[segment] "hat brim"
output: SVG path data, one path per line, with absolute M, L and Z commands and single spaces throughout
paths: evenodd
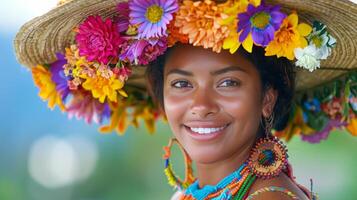
M 357 53 L 357 4 L 347 0 L 330 1 L 324 0 L 316 0 L 312 1 L 308 0 L 269 0 L 268 4 L 278 4 L 289 13 L 293 10 L 297 11 L 301 20 L 312 24 L 312 20 L 319 20 L 327 26 L 332 36 L 336 38 L 337 43 L 331 55 L 327 60 L 323 60 L 321 64 L 321 68 L 312 73 L 298 68 L 297 73 L 296 86 L 298 91 L 305 90 L 323 84 L 352 70 L 357 68 L 357 61 L 356 57 Z M 66 3 L 51 10 L 47 13 L 39 17 L 35 18 L 23 25 L 17 34 L 14 43 L 15 51 L 18 61 L 22 64 L 30 68 L 39 64 L 50 63 L 56 61 L 56 53 L 60 52 L 64 53 L 65 48 L 74 43 L 74 34 L 73 29 L 90 15 L 99 15 L 103 17 L 110 17 L 116 14 L 116 5 L 120 2 L 125 2 L 125 0 L 74 0 Z M 143 69 L 134 70 L 134 76 L 130 78 L 128 84 L 137 85 L 141 87 L 145 86 Z

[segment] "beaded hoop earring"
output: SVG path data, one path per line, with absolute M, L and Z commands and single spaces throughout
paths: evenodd
M 276 137 L 271 135 L 271 130 L 273 126 L 274 118 L 274 114 L 269 117 L 264 119 L 265 125 L 264 123 L 265 129 L 265 138 L 261 138 L 255 145 L 251 152 L 250 156 L 248 160 L 248 164 L 250 171 L 260 178 L 267 179 L 274 177 L 279 175 L 282 170 L 286 169 L 288 163 L 287 158 L 288 158 L 286 146 Z
M 193 175 L 192 162 L 191 158 L 189 157 L 187 153 L 182 146 L 177 140 L 176 138 L 171 138 L 168 145 L 163 148 L 165 152 L 164 156 L 163 154 L 163 158 L 165 161 L 165 167 L 164 172 L 167 177 L 169 185 L 179 189 L 179 190 L 183 190 L 193 183 L 195 179 Z M 179 177 L 178 178 L 175 174 L 172 168 L 172 166 L 169 160 L 169 159 L 171 155 L 171 148 L 173 144 L 174 143 L 178 143 L 177 144 L 182 152 L 184 157 L 185 163 L 185 178 L 183 182 Z

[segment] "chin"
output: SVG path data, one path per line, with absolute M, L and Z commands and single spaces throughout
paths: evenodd
M 222 157 L 223 150 L 215 145 L 205 145 L 186 144 L 184 147 L 190 157 L 194 162 L 199 163 L 206 164 L 213 163 L 218 161 L 223 158 Z
M 216 155 L 208 154 L 209 153 L 205 153 L 199 154 L 201 153 L 195 153 L 197 154 L 190 155 L 191 159 L 196 163 L 205 164 L 209 164 L 217 162 L 219 160 L 220 156 Z

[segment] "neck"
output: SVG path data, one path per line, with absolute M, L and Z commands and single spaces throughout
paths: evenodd
M 200 188 L 204 187 L 206 185 L 215 185 L 219 183 L 219 181 L 238 169 L 248 158 L 250 154 L 250 151 L 254 142 L 254 141 L 251 143 L 247 144 L 240 149 L 240 150 L 226 158 L 213 163 L 196 163 L 197 169 L 197 176 Z

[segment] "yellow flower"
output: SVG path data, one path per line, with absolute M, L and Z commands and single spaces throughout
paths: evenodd
M 231 31 L 228 37 L 224 40 L 222 48 L 224 49 L 228 49 L 231 54 L 233 54 L 237 51 L 241 44 L 239 41 L 238 37 L 239 37 L 238 33 L 234 31 Z
M 109 78 L 110 79 L 100 76 L 96 76 L 87 78 L 86 80 L 82 85 L 84 89 L 89 90 L 91 91 L 94 98 L 98 98 L 101 103 L 103 103 L 108 96 L 109 101 L 116 102 L 117 102 L 117 93 L 121 94 L 122 96 L 127 97 L 127 95 L 124 90 L 122 90 L 124 83 L 118 79 L 113 76 Z
M 226 9 L 223 11 L 224 13 L 220 22 L 221 25 L 227 25 L 229 28 L 229 35 L 224 39 L 222 48 L 225 49 L 229 49 L 230 53 L 233 54 L 238 49 L 241 44 L 238 39 L 239 36 L 237 32 L 237 16 L 239 12 L 243 12 L 244 10 L 242 3 L 244 1 L 237 1 L 232 4 L 233 5 L 228 5 Z
M 40 90 L 39 95 L 44 101 L 48 100 L 48 107 L 52 109 L 57 105 L 58 105 L 61 110 L 65 112 L 65 106 L 62 101 L 61 96 L 57 91 L 56 88 L 56 84 L 52 81 L 51 77 L 51 73 L 45 67 L 41 65 L 35 66 L 37 67 L 32 68 L 32 73 L 35 84 Z
M 153 134 L 155 131 L 155 116 L 151 109 L 149 107 L 145 107 L 144 111 L 141 116 L 144 120 L 146 126 L 149 132 L 149 133 Z
M 225 25 L 221 25 L 220 22 L 222 19 L 222 13 L 225 8 L 225 5 L 218 5 L 213 1 L 209 0 L 199 1 L 184 0 L 180 8 L 176 14 L 175 26 L 179 28 L 179 32 L 182 34 L 187 34 L 189 41 L 189 43 L 195 46 L 202 46 L 205 48 L 211 48 L 215 52 L 220 52 L 223 44 L 223 40 L 228 36 L 229 32 L 229 28 Z
M 279 30 L 275 33 L 274 40 L 269 43 L 265 50 L 265 55 L 268 56 L 277 55 L 277 57 L 285 57 L 290 60 L 294 60 L 294 49 L 299 48 L 303 48 L 307 46 L 307 40 L 304 38 L 312 31 L 312 27 L 310 25 L 303 23 L 298 24 L 298 16 L 296 13 L 292 13 L 284 20 Z
M 288 141 L 295 135 L 301 135 L 299 134 L 309 135 L 314 134 L 316 131 L 306 124 L 303 119 L 303 110 L 300 108 L 302 107 L 297 107 L 295 112 L 296 112 L 292 121 L 288 122 L 288 123 L 287 127 L 283 130 L 279 131 L 274 131 L 274 135 L 275 135 L 280 138 L 285 138 L 286 141 Z
M 156 117 L 155 112 L 151 107 L 147 106 L 146 107 L 140 106 L 141 107 L 136 107 L 136 109 L 133 114 L 133 118 L 132 123 L 135 127 L 139 127 L 139 125 L 138 121 L 141 117 L 143 119 L 146 126 L 150 134 L 153 134 L 155 131 L 155 125 Z
M 261 4 L 261 0 L 238 0 L 236 1 L 241 1 L 243 5 L 244 4 L 246 7 L 245 8 L 249 5 L 247 4 L 251 4 L 255 6 L 256 7 L 257 7 Z

